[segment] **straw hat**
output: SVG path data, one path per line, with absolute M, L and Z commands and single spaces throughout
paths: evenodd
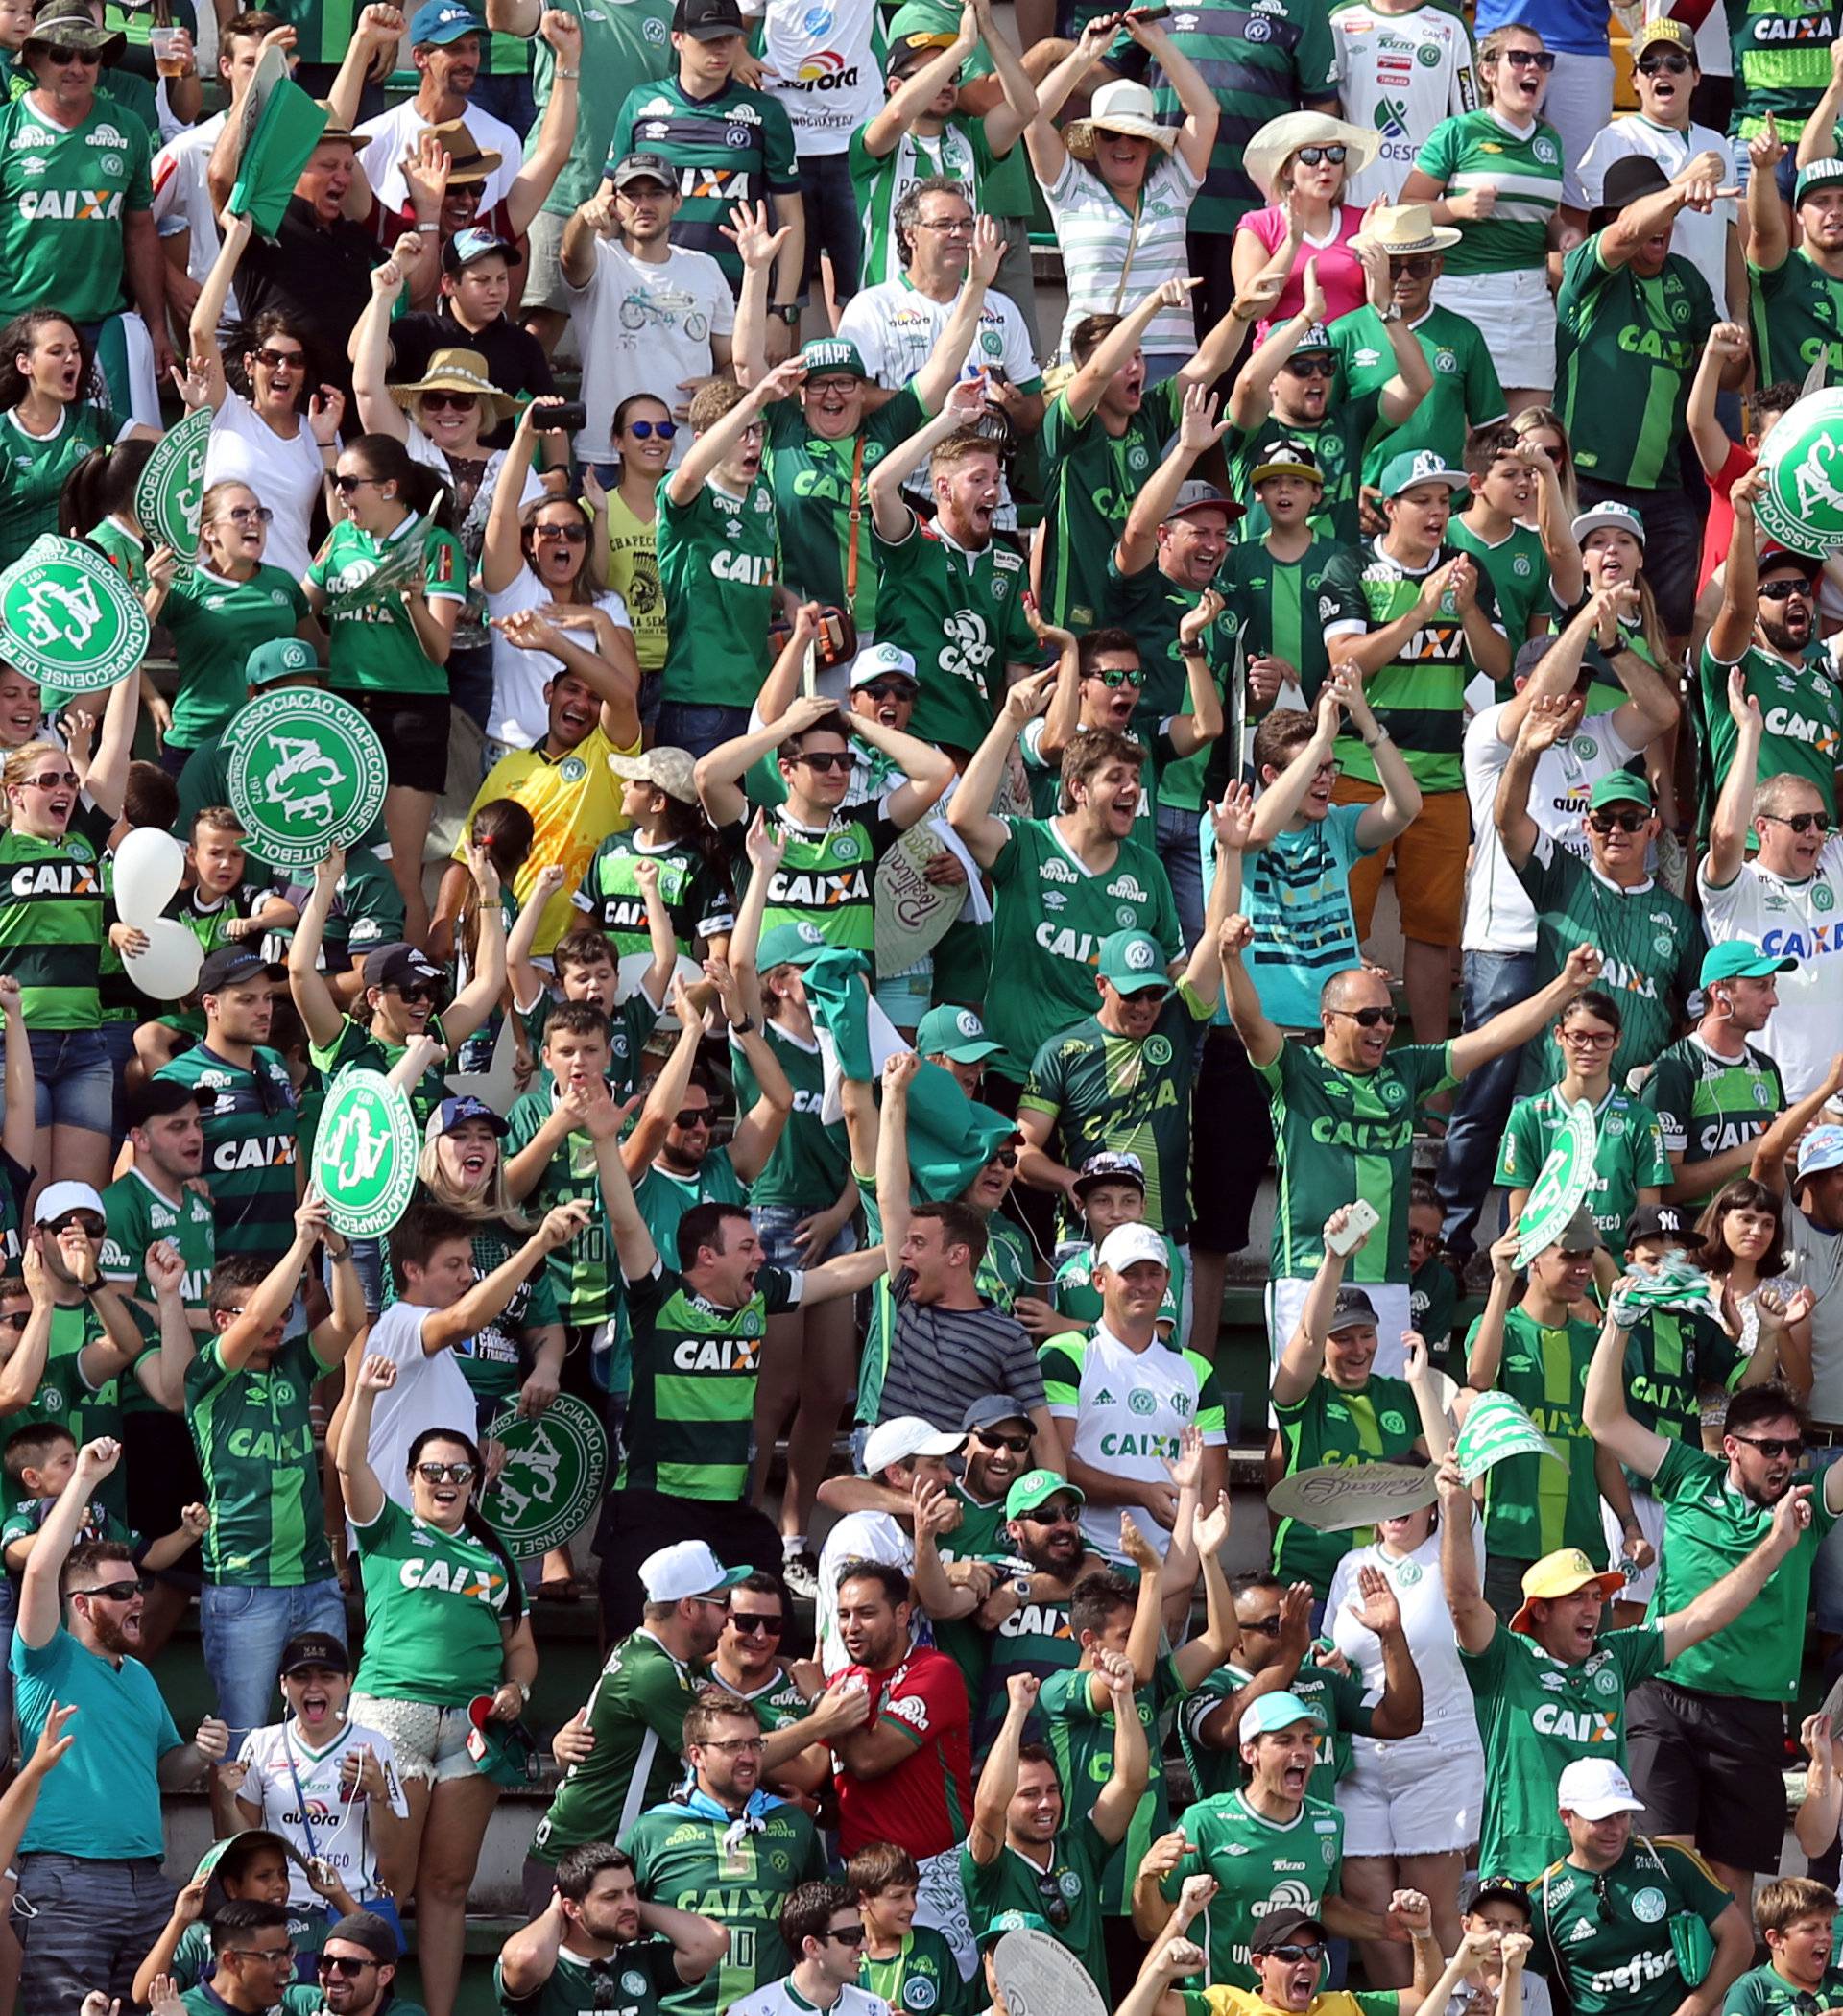
M 1390 256 L 1406 256 L 1443 251 L 1458 242 L 1462 234 L 1456 228 L 1436 226 L 1432 220 L 1430 204 L 1409 204 L 1379 207 L 1365 223 L 1362 237 Z
M 1067 154 L 1084 162 L 1093 158 L 1096 133 L 1103 131 L 1145 139 L 1167 151 L 1174 145 L 1177 129 L 1161 124 L 1156 117 L 1156 104 L 1152 91 L 1140 83 L 1121 78 L 1106 84 L 1092 94 L 1089 117 L 1069 122 L 1062 135 Z
M 480 396 L 483 434 L 515 415 L 518 410 L 516 400 L 491 384 L 485 358 L 477 351 L 465 348 L 444 348 L 434 351 L 423 378 L 416 382 L 393 385 L 388 389 L 397 403 L 409 411 L 420 395 L 436 390 L 473 393 Z
M 1357 127 L 1326 114 L 1304 110 L 1285 113 L 1264 124 L 1247 144 L 1242 161 L 1246 174 L 1271 202 L 1274 198 L 1273 180 L 1282 163 L 1300 148 L 1310 145 L 1343 144 L 1349 151 L 1345 164 L 1347 179 L 1375 160 L 1380 144 L 1376 132 Z

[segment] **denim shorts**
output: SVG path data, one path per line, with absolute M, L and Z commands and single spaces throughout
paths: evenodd
M 752 1215 L 767 1262 L 780 1268 L 798 1268 L 817 1265 L 829 1259 L 857 1251 L 858 1241 L 854 1223 L 847 1223 L 825 1251 L 802 1259 L 794 1242 L 795 1227 L 813 1212 L 791 1206 L 770 1204 L 752 1207 Z
M 62 1031 L 29 1030 L 29 1043 L 36 1077 L 36 1126 L 41 1129 L 56 1126 L 75 1127 L 108 1136 L 114 1131 L 114 1075 L 101 1030 Z M 0 1057 L 4 1057 L 4 1044 L 0 1042 Z

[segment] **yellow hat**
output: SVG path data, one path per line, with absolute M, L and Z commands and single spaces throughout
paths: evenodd
M 1536 1599 L 1555 1599 L 1577 1593 L 1591 1583 L 1597 1584 L 1608 1599 L 1625 1586 L 1626 1578 L 1622 1572 L 1597 1571 L 1584 1551 L 1575 1548 L 1556 1550 L 1534 1563 L 1520 1580 L 1524 1601 L 1511 1621 L 1511 1630 L 1529 1635 L 1531 1630 L 1530 1603 Z

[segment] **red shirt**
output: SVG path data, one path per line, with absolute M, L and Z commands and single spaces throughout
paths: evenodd
M 913 1753 L 878 1778 L 861 1779 L 841 1767 L 837 1776 L 841 1847 L 847 1859 L 874 1841 L 891 1841 L 921 1860 L 956 1846 L 967 1838 L 972 1808 L 969 1700 L 963 1676 L 952 1659 L 932 1647 L 915 1646 L 895 1668 L 879 1671 L 853 1665 L 845 1670 L 864 1682 L 870 1697 L 866 1725 L 897 1729 L 913 1746 Z
M 1725 563 L 1733 532 L 1734 515 L 1729 499 L 1733 485 L 1755 467 L 1757 458 L 1743 445 L 1731 443 L 1726 460 L 1719 470 L 1708 476 L 1711 503 L 1705 528 L 1698 580 L 1698 595 L 1707 587 L 1716 569 Z

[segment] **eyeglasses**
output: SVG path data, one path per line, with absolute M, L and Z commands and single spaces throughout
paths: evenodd
M 783 1634 L 784 1624 L 780 1618 L 754 1614 L 738 1614 L 731 1609 L 729 1620 L 738 1635 L 778 1637 Z
M 1023 1454 L 1031 1448 L 1032 1438 L 1030 1434 L 1009 1435 L 982 1429 L 975 1431 L 977 1440 L 985 1447 L 994 1450 L 1003 1448 L 1015 1454 Z
M 675 1113 L 673 1124 L 682 1130 L 708 1129 L 712 1123 L 712 1113 L 709 1107 L 694 1109 L 681 1109 Z
M 1331 1011 L 1353 1020 L 1361 1027 L 1372 1028 L 1378 1026 L 1393 1028 L 1398 1022 L 1398 1011 L 1392 1006 L 1370 1006 L 1358 1011 Z
M 861 1922 L 856 1924 L 828 1930 L 825 1935 L 826 1939 L 854 1947 L 861 1946 L 865 1937 L 865 1928 Z
M 266 526 L 274 520 L 274 511 L 267 507 L 255 507 L 238 506 L 230 509 L 218 522 L 227 521 L 236 524 L 255 523 Z
M 1803 577 L 1782 576 L 1766 582 L 1759 583 L 1756 595 L 1761 600 L 1783 601 L 1796 597 L 1807 600 L 1813 599 L 1811 584 Z
M 533 530 L 536 537 L 561 540 L 572 545 L 586 543 L 587 539 L 587 528 L 577 521 L 567 524 L 551 523 L 535 525 Z
M 367 485 L 380 486 L 382 479 L 336 473 L 332 479 L 335 489 L 343 495 L 349 495 L 358 489 Z
M 950 235 L 972 231 L 975 219 L 969 216 L 945 221 L 925 219 L 916 219 L 920 228 Z
M 437 389 L 424 392 L 420 396 L 422 405 L 429 410 L 451 410 L 464 413 L 476 411 L 480 397 L 476 393 L 460 392 Z
M 1651 815 L 1647 812 L 1621 811 L 1616 813 L 1601 811 L 1589 814 L 1589 824 L 1594 831 L 1603 835 L 1611 833 L 1615 828 L 1629 834 L 1637 832 L 1648 823 Z
M 417 1474 L 429 1484 L 438 1485 L 447 1482 L 458 1484 L 470 1484 L 476 1474 L 475 1465 L 467 1461 L 450 1462 L 423 1461 L 417 1464 Z
M 668 420 L 658 422 L 641 420 L 630 421 L 625 431 L 636 439 L 644 440 L 656 437 L 668 442 L 674 439 L 679 430 L 676 421 Z
M 824 752 L 814 753 L 802 752 L 794 759 L 822 774 L 828 772 L 849 773 L 855 760 L 850 752 Z
M 1136 688 L 1143 687 L 1146 676 L 1143 668 L 1109 668 L 1090 672 L 1088 676 L 1113 690 L 1126 684 Z
M 1306 378 L 1318 376 L 1329 379 L 1335 374 L 1335 361 L 1329 358 L 1304 358 L 1291 357 L 1282 368 L 1294 375 Z
M 66 770 L 61 772 L 45 772 L 21 780 L 24 785 L 49 791 L 60 788 L 75 789 L 79 781 L 74 772 Z
M 1027 1522 L 1041 1524 L 1078 1524 L 1080 1516 L 1078 1508 L 1062 1503 L 1052 1503 L 1024 1512 L 1022 1516 Z
M 304 351 L 283 351 L 265 346 L 251 352 L 253 358 L 273 371 L 289 371 L 304 368 L 306 360 Z
M 1317 1963 L 1323 1961 L 1324 1950 L 1320 1943 L 1289 1943 L 1260 1949 L 1256 1957 L 1273 1957 L 1288 1964 L 1308 1960 Z
M 1322 164 L 1342 165 L 1346 162 L 1348 149 L 1342 142 L 1324 145 L 1309 145 L 1299 148 L 1293 157 L 1297 163 L 1309 167 Z
M 1277 1612 L 1269 1616 L 1242 1622 L 1240 1626 L 1241 1630 L 1277 1638 L 1281 1628 L 1281 1615 Z
M 1618 1040 L 1616 1035 L 1610 1031 L 1594 1031 L 1573 1028 L 1563 1028 L 1560 1037 L 1561 1042 L 1579 1047 L 1590 1048 L 1613 1047 Z
M 1794 815 L 1757 814 L 1757 816 L 1771 823 L 1783 824 L 1794 832 L 1802 835 L 1810 832 L 1827 833 L 1830 829 L 1830 824 L 1823 812 L 1807 812 Z
M 71 1230 L 81 1231 L 92 1239 L 102 1239 L 107 1232 L 106 1222 L 95 1214 L 84 1212 L 71 1212 L 53 1221 L 45 1228 L 55 1235 Z
M 1546 51 L 1534 52 L 1513 49 L 1502 52 L 1501 60 L 1517 68 L 1527 68 L 1532 67 L 1544 74 L 1551 73 L 1555 66 L 1556 58 L 1554 53 Z
M 1733 1438 L 1758 1450 L 1768 1458 L 1783 1456 L 1795 1457 L 1803 1453 L 1806 1446 L 1803 1437 L 1782 1438 L 1761 1438 L 1734 1433 Z
M 1053 1870 L 1037 1873 L 1035 1885 L 1043 1915 L 1051 1926 L 1059 1929 L 1067 1926 L 1070 1921 L 1071 1913 L 1069 1902 L 1063 1894 L 1056 1875 Z
M 1690 68 L 1689 59 L 1684 54 L 1675 52 L 1664 52 L 1656 54 L 1648 54 L 1635 65 L 1640 75 L 1654 76 L 1662 72 L 1680 76 Z
M 1412 255 L 1408 256 L 1391 256 L 1390 263 L 1391 274 L 1412 277 L 1427 277 L 1434 273 L 1436 261 L 1432 255 Z
M 379 1962 L 373 1958 L 362 1958 L 347 1956 L 333 1956 L 323 1954 L 316 1957 L 316 1973 L 323 1978 L 335 1973 L 347 1980 L 354 1979 L 365 1970 L 378 1966 Z
M 82 49 L 59 43 L 45 44 L 47 58 L 54 63 L 61 65 L 80 64 L 90 66 L 100 66 L 100 52 L 94 49 Z
M 71 1592 L 73 1596 L 99 1597 L 115 1602 L 128 1602 L 142 1593 L 143 1583 L 139 1577 Z
M 765 1737 L 758 1735 L 748 1739 L 739 1739 L 721 1741 L 703 1741 L 697 1747 L 732 1755 L 761 1754 L 765 1749 Z

